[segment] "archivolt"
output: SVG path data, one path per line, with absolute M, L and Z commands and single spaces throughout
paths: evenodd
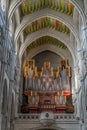
M 30 50 L 28 55 L 24 61 L 24 63 L 25 63 L 27 59 L 31 59 L 36 55 L 42 52 L 47 50 L 52 52 L 60 56 L 61 58 L 66 59 L 67 59 L 67 56 L 69 58 L 70 53 L 67 49 L 67 51 L 61 48 L 56 47 L 55 45 L 49 44 L 45 44 L 40 46 L 33 48 L 35 49 Z M 70 57 L 69 62 L 71 67 L 72 65 L 73 67 L 73 59 Z M 21 63 L 21 58 L 20 61 Z
M 27 37 L 24 43 L 23 45 L 22 43 L 19 53 L 19 58 L 20 60 L 22 56 L 27 47 L 34 41 L 41 37 L 46 36 L 50 36 L 55 38 L 59 40 L 65 44 L 71 53 L 71 54 L 73 58 L 74 63 L 75 61 L 75 53 L 73 48 L 71 44 L 70 45 L 69 36 L 61 33 L 57 31 L 50 29 L 44 29 L 42 30 L 41 30 L 37 32 L 35 32 Z
M 24 0 L 13 0 L 11 3 L 10 7 L 9 8 L 8 19 L 11 19 L 15 11 L 18 7 Z M 69 0 L 73 3 L 71 4 L 75 4 L 74 5 L 77 9 L 81 16 L 83 22 L 84 24 L 85 18 L 85 13 L 84 12 L 76 0 Z
M 78 44 L 80 44 L 80 40 L 78 34 L 78 32 L 75 26 L 74 27 L 74 23 L 73 23 L 71 18 L 69 17 L 70 18 L 66 17 L 66 14 L 65 16 L 55 11 L 47 9 L 43 9 L 45 10 L 41 10 L 38 14 L 38 12 L 34 13 L 31 15 L 29 15 L 25 17 L 24 18 L 21 23 L 20 26 L 18 26 L 15 32 L 15 35 L 14 40 L 16 43 L 16 48 L 17 46 L 17 41 L 22 31 L 31 23 L 37 19 L 39 19 L 43 17 L 50 17 L 54 19 L 57 19 L 62 22 L 67 26 L 68 26 L 68 27 L 72 32 L 75 37 Z M 67 20 L 68 18 L 68 22 Z

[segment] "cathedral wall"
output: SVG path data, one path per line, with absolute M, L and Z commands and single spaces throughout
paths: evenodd
M 17 111 L 18 102 L 19 88 L 20 68 L 19 64 L 18 59 L 16 56 L 16 55 L 14 47 L 14 42 L 10 36 L 9 33 L 9 28 L 7 23 L 6 22 L 5 11 L 4 13 L 2 9 L 0 4 L 0 7 L 0 49 L 0 130 L 13 130 L 14 126 L 14 117 L 17 117 L 18 115 L 18 109 Z M 71 121 L 72 122 L 64 122 L 64 120 L 61 120 L 62 123 L 58 122 L 56 123 L 56 127 L 61 127 L 66 129 L 64 130 L 80 130 L 80 125 L 81 124 L 82 126 L 83 124 L 82 130 L 85 130 L 84 126 L 85 127 L 87 127 L 87 119 L 86 115 L 87 111 L 87 105 L 86 101 L 87 93 L 87 25 L 84 26 L 81 34 L 81 30 L 80 26 L 78 26 L 80 22 L 80 25 L 82 25 L 80 16 L 79 15 L 77 11 L 76 13 L 80 20 L 78 22 L 78 18 L 74 21 L 77 26 L 77 28 L 79 31 L 80 35 L 82 35 L 81 42 L 82 40 L 82 45 L 80 42 L 79 44 L 81 48 L 77 48 L 76 47 L 77 63 L 76 65 L 77 69 L 77 86 L 76 95 L 74 96 L 78 97 L 76 99 L 77 118 L 81 120 L 80 124 L 78 123 L 79 122 L 75 120 L 75 122 Z M 35 126 L 42 128 L 38 120 L 32 120 L 32 123 L 30 118 L 30 120 L 17 119 L 15 123 L 15 130 L 28 130 L 32 127 L 37 127 Z M 83 1 L 86 3 L 87 3 L 86 0 Z M 84 20 L 87 21 L 87 18 Z M 86 4 L 85 3 L 85 6 L 86 8 Z M 16 109 L 16 113 L 15 111 Z
M 36 130 L 34 129 L 38 130 L 41 129 L 39 130 L 44 129 L 48 129 L 63 130 L 61 129 L 66 130 L 80 130 L 80 126 L 79 121 L 76 120 L 76 118 L 74 118 L 74 115 L 68 115 L 70 116 L 66 115 L 59 115 L 61 114 L 57 115 L 56 113 L 56 117 L 59 117 L 57 118 L 59 119 L 56 118 L 54 124 L 48 127 L 47 126 L 43 126 L 39 121 L 39 115 L 38 113 L 35 117 L 35 114 L 28 115 L 24 114 L 25 115 L 19 115 L 19 118 L 16 120 L 15 125 L 15 129 L 13 130 L 30 130 L 28 129 Z M 36 118 L 37 115 L 37 120 Z
M 9 33 L 9 29 L 8 22 L 6 22 L 6 16 L 5 11 L 4 13 L 1 7 L 1 4 L 0 6 L 0 130 L 11 130 L 9 129 L 13 130 L 14 120 L 16 104 L 15 101 L 16 94 L 18 82 L 17 81 L 17 73 L 16 75 L 17 66 L 15 65 L 19 65 L 17 63 L 17 59 L 15 53 L 14 43 L 12 39 L 12 37 L 10 37 Z M 14 113 L 14 115 L 11 114 Z

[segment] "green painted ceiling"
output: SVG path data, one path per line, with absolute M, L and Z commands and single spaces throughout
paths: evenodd
M 70 33 L 70 31 L 68 27 L 64 24 L 57 20 L 51 18 L 45 17 L 43 18 L 42 18 L 33 22 L 26 27 L 24 31 L 24 35 L 27 36 L 29 34 L 44 28 L 49 28 L 54 29 L 60 32 L 62 32 L 68 34 Z
M 52 37 L 48 36 L 43 36 L 45 37 L 42 37 L 33 42 L 27 47 L 27 51 L 30 51 L 32 49 L 42 45 L 50 44 L 55 46 L 59 48 L 61 48 L 65 50 L 67 50 L 67 47 L 60 41 Z
M 56 11 L 66 14 L 68 16 L 73 16 L 74 6 L 67 0 L 25 0 L 20 6 L 21 18 L 23 18 L 23 16 L 30 14 L 36 11 L 40 11 L 42 9 L 46 8 L 50 8 Z M 23 34 L 24 32 L 24 38 L 30 34 L 33 34 L 31 33 L 36 32 L 40 30 L 40 29 L 47 28 L 53 29 L 60 32 L 64 33 L 68 35 L 70 34 L 70 30 L 69 29 L 65 24 L 61 22 L 57 19 L 49 18 L 50 17 L 45 17 L 34 21 L 33 22 L 28 24 L 28 26 L 24 29 Z M 58 40 L 54 38 L 48 36 L 44 36 L 44 37 L 38 39 L 29 45 L 27 49 L 28 51 L 32 49 L 37 47 L 38 46 L 45 44 L 52 44 L 59 48 L 61 48 L 67 50 L 67 47 L 62 43 Z
M 28 14 L 32 13 L 38 10 L 40 10 L 44 8 L 50 8 L 55 10 L 66 14 L 69 15 L 73 16 L 73 13 L 74 7 L 68 0 L 67 2 L 64 0 L 24 0 L 26 1 L 22 2 L 21 7 L 20 5 L 21 11 L 22 16 L 24 16 Z

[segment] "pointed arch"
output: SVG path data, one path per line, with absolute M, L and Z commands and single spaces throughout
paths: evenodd
M 75 26 L 74 25 L 73 21 L 72 21 L 71 17 L 68 18 L 68 16 L 67 18 L 65 14 L 65 16 L 53 10 L 43 9 L 45 10 L 41 10 L 38 15 L 38 12 L 34 13 L 30 15 L 25 16 L 22 21 L 20 25 L 16 28 L 14 39 L 16 46 L 16 51 L 17 49 L 17 41 L 20 35 L 23 31 L 28 25 L 30 23 L 31 23 L 37 19 L 39 19 L 45 17 L 56 19 L 57 19 L 61 22 L 65 24 L 70 30 L 71 32 L 72 30 L 72 32 L 75 37 L 78 44 L 80 44 L 80 40 L 78 34 L 78 32 Z M 68 21 L 66 20 L 68 19 Z
M 24 0 L 13 0 L 10 5 L 9 10 L 8 17 L 9 21 L 12 17 L 15 11 L 20 5 Z M 83 9 L 81 8 L 79 4 L 79 0 L 75 1 L 77 0 L 70 0 L 71 3 L 72 1 L 72 3 L 77 9 L 81 16 L 83 23 L 85 22 L 85 14 Z
M 74 65 L 75 63 L 75 58 L 76 60 L 74 50 L 70 43 L 69 38 L 68 36 L 64 34 L 64 35 L 56 31 L 48 29 L 49 30 L 44 29 L 46 30 L 42 30 L 34 33 L 28 36 L 25 41 L 23 45 L 22 43 L 20 50 L 19 51 L 19 59 L 21 59 L 24 52 L 29 45 L 34 41 L 41 37 L 46 36 L 50 36 L 55 38 L 59 40 L 64 43 L 65 43 L 65 44 L 71 53 L 71 56 L 72 54 Z

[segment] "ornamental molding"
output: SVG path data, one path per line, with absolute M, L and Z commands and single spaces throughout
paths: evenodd
M 20 5 L 24 0 L 12 0 L 12 1 L 9 8 L 8 14 L 8 18 L 10 21 L 15 11 Z M 76 7 L 78 11 L 81 16 L 83 23 L 85 22 L 85 15 L 84 8 L 83 10 L 80 3 L 79 5 L 80 1 L 78 0 L 70 0 L 71 3 Z
M 66 15 L 63 15 L 57 12 L 50 9 L 44 9 L 39 12 L 36 12 L 32 14 L 25 16 L 21 22 L 21 23 L 16 29 L 14 37 L 14 40 L 16 44 L 16 48 L 17 46 L 17 41 L 19 37 L 23 31 L 29 24 L 38 19 L 45 17 L 50 17 L 54 19 L 58 19 L 58 20 L 66 25 L 71 31 L 75 37 L 76 40 L 79 45 L 81 43 L 80 40 L 78 33 L 78 31 L 73 22 L 71 17 L 66 17 Z
M 71 53 L 72 56 L 74 61 L 75 61 L 75 55 L 74 50 L 72 46 L 72 44 L 70 44 L 69 36 L 61 33 L 57 31 L 50 29 L 42 29 L 42 30 L 35 32 L 32 34 L 28 36 L 27 37 L 25 40 L 25 41 L 21 46 L 19 52 L 19 58 L 20 60 L 22 56 L 27 47 L 34 41 L 41 37 L 46 36 L 50 36 L 55 38 L 59 40 L 64 43 L 65 43 L 65 44 Z

